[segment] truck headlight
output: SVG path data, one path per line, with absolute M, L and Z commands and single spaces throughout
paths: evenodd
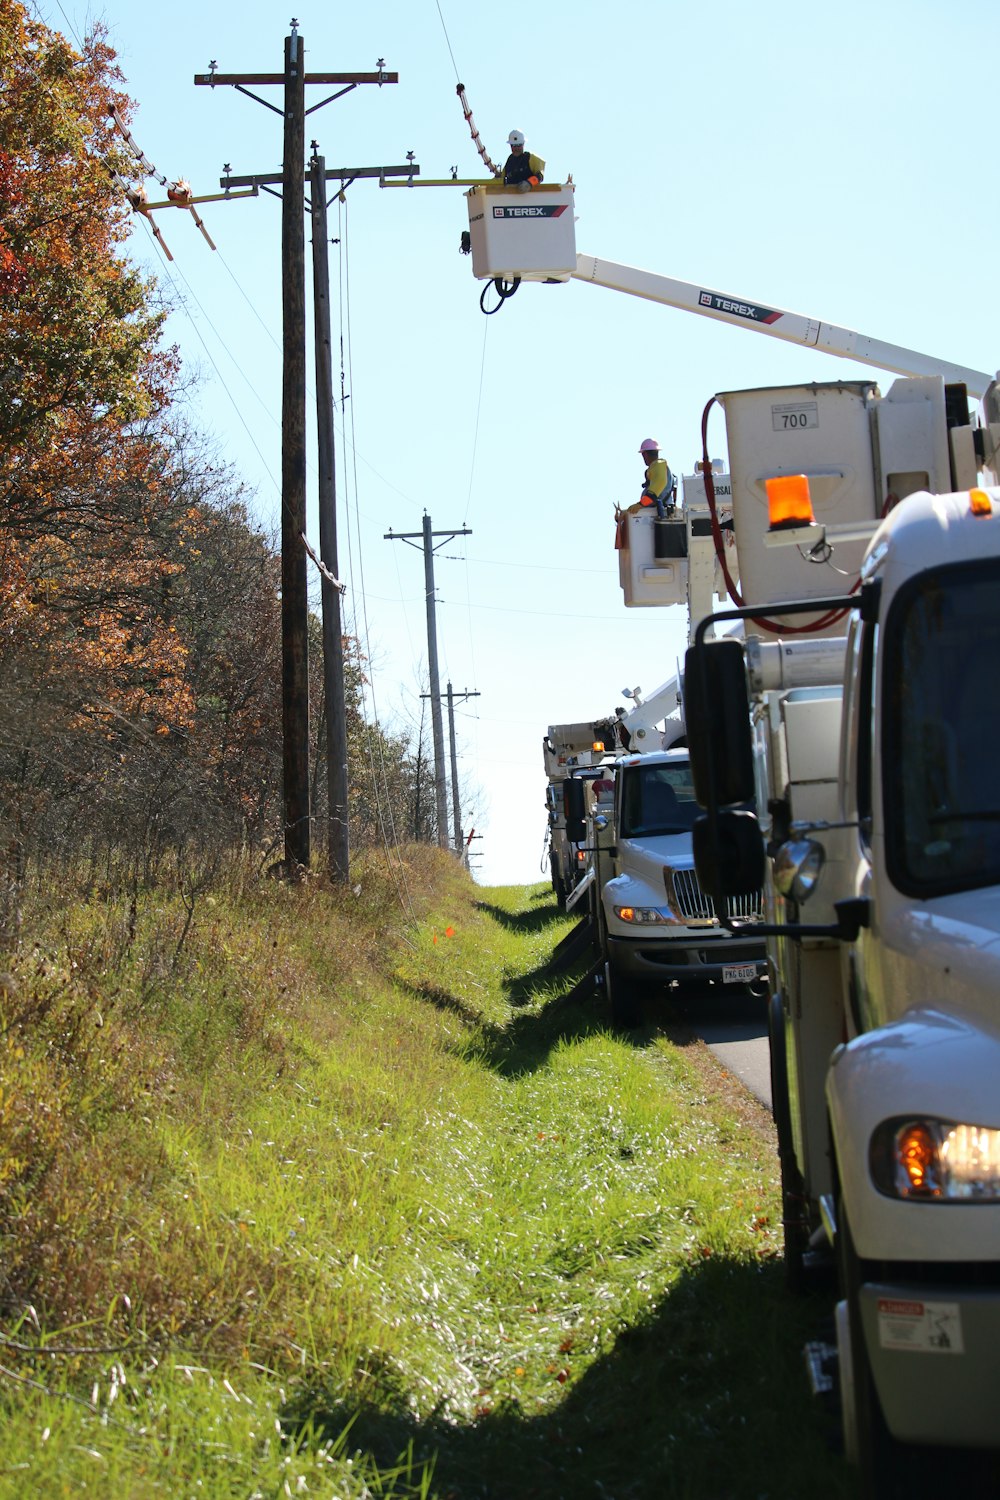
M 677 919 L 668 908 L 625 906 L 613 906 L 614 915 L 623 922 L 639 925 L 664 924 L 677 924 Z
M 880 1124 L 872 1137 L 870 1158 L 873 1179 L 879 1191 L 891 1197 L 942 1202 L 1000 1202 L 1000 1129 L 931 1118 L 897 1118 Z

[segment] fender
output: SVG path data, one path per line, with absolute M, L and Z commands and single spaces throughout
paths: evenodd
M 825 1091 L 842 1195 L 861 1260 L 904 1262 L 972 1262 L 1000 1260 L 1000 1204 L 894 1200 L 875 1189 L 869 1167 L 870 1142 L 877 1125 L 892 1117 L 934 1118 L 1000 1129 L 1000 1032 L 932 1007 L 915 1007 L 894 1022 L 867 1033 L 837 1048 L 832 1055 Z

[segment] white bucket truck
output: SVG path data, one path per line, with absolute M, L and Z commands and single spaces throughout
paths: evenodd
M 747 931 L 737 936 L 722 925 L 713 903 L 700 884 L 694 866 L 691 831 L 698 810 L 686 748 L 622 756 L 614 763 L 614 808 L 594 818 L 596 856 L 601 876 L 595 913 L 604 960 L 604 978 L 614 1022 L 630 1027 L 638 1021 L 641 991 L 675 982 L 727 985 L 745 991 L 764 979 L 766 965 L 763 943 Z M 750 925 L 761 918 L 760 893 L 747 892 L 736 905 L 740 916 Z
M 546 779 L 547 848 L 552 887 L 560 907 L 565 908 L 567 901 L 586 874 L 589 862 L 584 848 L 588 832 L 581 822 L 582 801 L 575 800 L 572 782 L 597 776 L 597 770 L 607 751 L 613 749 L 615 730 L 613 722 L 581 721 L 576 723 L 550 725 L 542 741 L 543 757 Z
M 914 378 L 895 382 L 883 398 L 871 382 L 843 382 L 724 395 L 740 583 L 736 588 L 709 472 L 703 475 L 716 558 L 738 607 L 714 620 L 744 620 L 748 641 L 707 639 L 711 621 L 700 624 L 685 675 L 685 711 L 695 782 L 708 816 L 693 828 L 698 870 L 718 909 L 765 884 L 769 964 L 773 1093 L 784 1189 L 787 1267 L 794 1282 L 825 1243 L 837 1261 L 836 1351 L 845 1441 L 866 1497 L 913 1497 L 959 1483 L 964 1494 L 998 1494 L 996 1395 L 1000 1380 L 1000 806 L 987 760 L 997 740 L 1000 693 L 1000 392 L 990 375 L 747 298 L 579 254 L 569 274 L 532 269 L 530 232 L 515 230 L 501 269 L 509 279 L 577 279 Z M 814 517 L 789 510 L 771 533 L 768 481 L 808 479 Z M 994 1450 L 986 1485 L 962 1486 L 954 1454 Z M 985 400 L 980 420 L 970 424 L 966 395 Z
M 700 877 L 720 902 L 764 881 L 771 984 L 772 1082 L 782 1175 L 788 1276 L 796 1284 L 824 1256 L 837 1267 L 836 1348 L 812 1347 L 814 1381 L 839 1380 L 845 1442 L 866 1497 L 915 1496 L 962 1480 L 962 1463 L 997 1464 L 971 1453 L 1000 1447 L 995 1401 L 1000 1382 L 1000 807 L 987 760 L 1000 732 L 1000 493 L 997 487 L 1000 395 L 991 385 L 979 423 L 970 424 L 964 390 L 927 378 L 895 382 L 884 399 L 864 384 L 724 395 L 745 606 L 714 617 L 745 620 L 747 643 L 699 638 L 686 661 L 686 708 L 696 786 L 708 813 L 694 828 Z M 773 418 L 784 409 L 808 413 L 806 426 L 784 427 Z M 781 506 L 791 497 L 793 510 L 769 529 L 766 501 Z M 809 490 L 817 520 L 796 511 Z M 757 815 L 737 807 L 754 796 Z
M 745 932 L 738 940 L 722 923 L 694 868 L 691 830 L 697 811 L 688 756 L 679 673 L 644 701 L 635 692 L 630 712 L 619 711 L 619 742 L 627 752 L 615 763 L 615 802 L 603 821 L 597 818 L 593 839 L 599 861 L 594 878 L 601 877 L 594 915 L 604 960 L 604 977 L 614 1020 L 632 1026 L 638 1018 L 642 990 L 673 983 L 728 987 L 741 992 L 761 988 L 767 970 L 763 943 Z M 628 607 L 686 605 L 689 630 L 708 612 L 726 585 L 713 542 L 711 517 L 700 463 L 682 482 L 683 505 L 665 519 L 650 508 L 633 508 L 618 515 L 616 541 L 623 598 Z M 730 570 L 738 576 L 733 541 L 729 475 L 713 464 L 714 504 Z M 760 893 L 747 892 L 739 902 L 739 915 L 749 924 L 762 918 Z

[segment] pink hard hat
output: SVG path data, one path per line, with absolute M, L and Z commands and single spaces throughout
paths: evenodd
M 654 451 L 659 451 L 659 444 L 657 440 L 650 438 L 643 440 L 638 451 L 642 454 Z

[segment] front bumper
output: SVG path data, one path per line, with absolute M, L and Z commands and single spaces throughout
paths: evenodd
M 906 1442 L 992 1449 L 998 1444 L 997 1391 L 1000 1387 L 1000 1286 L 970 1286 L 957 1279 L 940 1284 L 866 1283 L 860 1287 L 860 1311 L 870 1365 L 887 1425 L 895 1438 Z
M 631 979 L 666 984 L 673 980 L 725 981 L 727 969 L 734 965 L 752 965 L 757 980 L 767 978 L 767 965 L 763 940 L 750 942 L 745 940 L 709 939 L 703 933 L 696 936 L 689 934 L 682 938 L 657 939 L 648 935 L 632 938 L 608 935 L 608 951 L 611 964 L 618 972 Z

